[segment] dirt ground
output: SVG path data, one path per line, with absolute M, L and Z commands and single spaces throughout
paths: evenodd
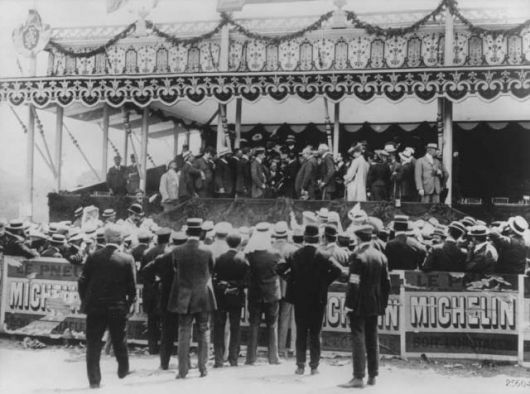
M 294 375 L 295 366 L 294 357 L 286 360 L 280 365 L 269 366 L 264 357 L 254 366 L 225 367 L 220 369 L 210 368 L 208 376 L 200 379 L 198 369 L 192 369 L 185 380 L 175 380 L 176 370 L 176 356 L 172 360 L 169 371 L 158 370 L 158 357 L 145 354 L 145 349 L 131 347 L 130 355 L 131 375 L 122 380 L 116 377 L 117 364 L 111 356 L 102 355 L 102 387 L 94 392 L 103 393 L 195 393 L 236 394 L 287 393 L 291 394 L 344 393 L 356 389 L 344 389 L 336 386 L 351 379 L 352 369 L 351 358 L 346 354 L 324 353 L 319 374 L 314 376 L 307 374 L 302 376 Z M 513 364 L 483 361 L 439 360 L 426 358 L 416 360 L 382 359 L 376 386 L 363 388 L 363 392 L 380 393 L 434 394 L 439 393 L 526 393 L 530 392 L 530 370 Z M 49 345 L 41 349 L 26 348 L 20 340 L 0 339 L 0 393 L 79 393 L 92 392 L 88 387 L 85 365 L 85 352 L 82 345 L 68 346 Z M 192 365 L 197 360 L 192 355 Z

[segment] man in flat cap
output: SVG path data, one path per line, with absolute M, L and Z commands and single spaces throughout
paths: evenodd
M 441 161 L 436 158 L 437 145 L 434 143 L 428 143 L 426 149 L 426 154 L 415 162 L 415 179 L 416 187 L 421 198 L 421 203 L 440 203 L 440 195 L 448 176 L 447 172 Z
M 350 262 L 347 293 L 346 294 L 345 308 L 348 312 L 352 334 L 353 360 L 353 379 L 340 387 L 349 388 L 363 388 L 367 364 L 369 385 L 375 385 L 375 380 L 378 373 L 379 350 L 377 326 L 378 317 L 384 315 L 390 291 L 390 283 L 387 265 L 387 260 L 384 254 L 376 249 L 371 241 L 373 236 L 373 227 L 369 225 L 363 225 L 354 232 L 360 243 L 350 258 Z
M 115 225 L 109 225 L 105 230 L 106 246 L 88 256 L 81 275 L 78 281 L 78 289 L 81 302 L 81 309 L 86 315 L 86 356 L 88 379 L 91 388 L 96 388 L 100 386 L 101 376 L 99 363 L 102 346 L 101 342 L 104 332 L 108 328 L 118 365 L 118 378 L 124 378 L 129 372 L 129 365 L 126 336 L 127 315 L 136 298 L 136 288 L 133 269 L 134 263 L 131 256 L 120 252 L 122 237 L 120 228 Z

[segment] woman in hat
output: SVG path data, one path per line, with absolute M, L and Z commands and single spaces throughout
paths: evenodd
M 369 166 L 362 154 L 363 148 L 361 144 L 357 144 L 349 149 L 348 152 L 353 158 L 351 163 L 344 178 L 346 193 L 346 201 L 366 201 L 367 197 L 366 192 L 366 179 L 369 168 Z

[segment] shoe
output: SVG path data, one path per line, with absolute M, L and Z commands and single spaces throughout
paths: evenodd
M 270 361 L 269 364 L 272 365 L 280 365 L 283 363 L 279 360 L 273 360 L 275 361 Z
M 345 388 L 360 388 L 364 387 L 363 380 L 361 379 L 355 378 L 344 384 L 338 385 L 338 387 Z
M 238 365 L 238 363 L 236 362 L 230 362 L 230 366 L 235 367 L 239 366 Z
M 175 378 L 176 379 L 184 379 L 186 376 L 185 375 L 177 374 Z
M 221 363 L 215 363 L 213 367 L 216 368 L 222 368 L 223 366 L 223 364 Z
M 162 370 L 168 370 L 169 366 L 167 365 L 161 365 L 160 368 Z
M 315 375 L 320 373 L 319 372 L 317 368 L 311 368 L 311 375 Z
M 304 373 L 304 369 L 303 367 L 299 367 L 295 370 L 295 374 L 299 375 L 303 375 Z
M 95 389 L 100 388 L 100 383 L 93 383 L 95 384 L 90 384 L 90 389 Z
M 119 370 L 118 375 L 119 379 L 122 379 L 129 375 L 133 373 L 133 371 L 127 370 L 129 371 L 121 372 Z
M 206 377 L 208 373 L 207 370 L 202 371 L 200 373 L 200 377 L 203 378 L 201 377 Z
M 374 377 L 369 377 L 367 381 L 367 384 L 370 385 L 375 385 L 376 383 L 376 378 Z

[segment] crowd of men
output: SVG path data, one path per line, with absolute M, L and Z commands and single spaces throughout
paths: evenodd
M 528 269 L 530 234 L 527 221 L 520 216 L 488 225 L 469 216 L 444 226 L 435 219 L 411 221 L 407 216 L 397 215 L 386 226 L 379 218 L 368 216 L 358 205 L 349 212 L 350 223 L 343 229 L 338 213 L 323 208 L 316 212 L 304 212 L 302 223 L 298 223 L 293 213 L 287 221 L 235 228 L 228 222 L 215 223 L 199 218 L 188 218 L 185 226 L 177 231 L 159 227 L 144 215 L 140 204 L 132 204 L 127 219 L 117 220 L 114 210 L 106 209 L 97 225 L 84 229 L 80 215 L 84 209 L 76 210 L 74 221 L 49 224 L 46 228 L 27 224 L 21 220 L 0 221 L 0 245 L 4 253 L 29 257 L 39 256 L 64 257 L 73 264 L 83 264 L 83 270 L 78 282 L 83 311 L 87 314 L 87 370 L 91 387 L 100 387 L 99 357 L 103 332 L 108 328 L 119 366 L 118 375 L 124 378 L 129 372 L 125 332 L 128 311 L 136 297 L 136 282 L 143 284 L 143 308 L 147 316 L 148 349 L 153 354 L 160 353 L 160 367 L 168 370 L 174 342 L 178 340 L 178 378 L 185 378 L 190 367 L 189 351 L 193 322 L 198 330 L 198 365 L 201 376 L 206 376 L 209 345 L 209 325 L 213 320 L 214 367 L 223 367 L 226 359 L 231 366 L 238 366 L 240 351 L 240 323 L 244 305 L 248 303 L 250 325 L 245 364 L 255 364 L 261 315 L 265 315 L 269 364 L 277 364 L 295 347 L 296 375 L 305 373 L 307 348 L 309 344 L 309 366 L 312 374 L 318 373 L 320 354 L 320 335 L 327 299 L 328 286 L 335 280 L 347 281 L 346 305 L 353 337 L 353 379 L 342 387 L 363 387 L 367 364 L 369 384 L 375 384 L 378 368 L 377 316 L 384 314 L 390 288 L 388 272 L 394 270 L 444 271 L 489 274 L 524 274 Z M 227 319 L 230 324 L 229 335 L 226 329 Z
M 436 144 L 430 143 L 426 146 L 426 154 L 416 160 L 414 148 L 392 143 L 385 144 L 384 148 L 372 152 L 364 141 L 352 146 L 344 157 L 340 154 L 333 154 L 327 144 L 320 144 L 315 151 L 311 145 L 298 152 L 294 136 L 288 136 L 285 145 L 270 143 L 265 147 L 250 148 L 242 141 L 242 147 L 232 150 L 224 148 L 217 152 L 208 146 L 198 155 L 193 154 L 187 145 L 183 147 L 183 152 L 168 164 L 167 171 L 161 176 L 159 191 L 162 203 L 169 203 L 194 197 L 210 198 L 214 197 L 269 198 L 286 197 L 290 198 L 330 200 L 343 198 L 349 201 L 383 200 L 398 199 L 405 201 L 439 202 L 444 200 L 447 192 L 446 183 L 448 176 L 441 160 L 441 154 Z M 120 195 L 137 188 L 137 166 L 134 162 L 130 167 L 121 166 L 121 159 L 118 155 L 107 176 L 107 183 L 113 194 Z

